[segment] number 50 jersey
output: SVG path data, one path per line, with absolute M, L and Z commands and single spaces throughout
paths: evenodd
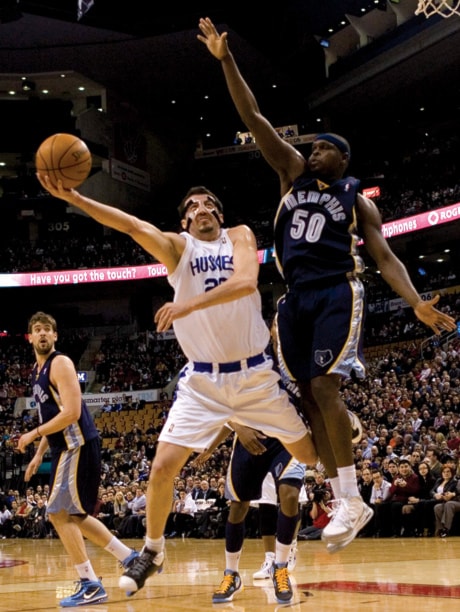
M 352 273 L 358 274 L 364 270 L 364 264 L 356 249 L 359 240 L 356 207 L 356 200 L 360 183 L 358 179 L 351 177 L 340 179 L 329 185 L 319 180 L 303 174 L 295 180 L 291 189 L 282 199 L 278 208 L 274 223 L 275 239 L 275 256 L 277 267 L 290 288 L 326 280 Z

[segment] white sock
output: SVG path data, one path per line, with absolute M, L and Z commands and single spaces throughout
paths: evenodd
M 83 579 L 87 579 L 91 581 L 99 582 L 99 578 L 96 575 L 89 560 L 81 564 L 76 565 L 75 567 L 80 578 Z
M 337 469 L 339 481 L 340 481 L 340 497 L 348 496 L 355 497 L 359 497 L 360 495 L 357 482 L 356 469 L 354 465 L 350 465 L 352 466 L 340 467 Z
M 289 556 L 291 547 L 291 544 L 286 545 L 281 543 L 277 540 L 276 541 L 276 552 L 275 563 L 279 564 L 280 563 L 287 563 L 288 561 Z
M 161 552 L 164 550 L 165 540 L 164 536 L 161 537 L 157 539 L 155 539 L 147 537 L 145 539 L 145 548 L 146 548 L 151 551 L 157 552 Z
M 232 570 L 230 571 L 238 572 L 239 570 L 239 562 L 241 555 L 241 549 L 240 551 L 231 553 L 232 552 L 225 551 L 226 567 L 227 570 Z
M 127 546 L 114 536 L 107 546 L 106 545 L 105 550 L 112 554 L 114 556 L 120 561 L 122 561 L 128 557 L 131 553 L 132 549 Z
M 334 499 L 340 499 L 341 495 L 340 482 L 339 476 L 335 476 L 337 477 L 329 478 L 329 482 L 330 482 L 333 494 Z

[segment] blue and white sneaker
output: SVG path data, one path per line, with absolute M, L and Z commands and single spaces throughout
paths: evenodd
M 88 579 L 82 579 L 77 582 L 77 589 L 74 594 L 61 600 L 58 604 L 62 607 L 74 607 L 93 604 L 96 604 L 104 602 L 109 598 L 101 582 L 99 581 L 92 581 Z
M 124 559 L 124 560 L 120 562 L 121 565 L 125 570 L 131 567 L 131 566 L 134 562 L 140 555 L 139 551 L 133 550 L 132 551 L 129 556 Z

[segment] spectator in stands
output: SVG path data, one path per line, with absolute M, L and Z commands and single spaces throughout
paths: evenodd
M 96 517 L 102 522 L 110 529 L 113 529 L 114 507 L 113 501 L 109 500 L 109 496 L 107 492 L 101 494 L 101 502 Z
M 418 536 L 425 536 L 433 535 L 434 531 L 432 496 L 431 492 L 435 482 L 435 479 L 431 473 L 429 465 L 426 461 L 421 461 L 418 466 L 418 476 L 420 484 L 420 488 L 418 494 L 408 498 L 408 504 L 406 509 L 404 518 L 406 523 L 408 533 L 414 532 Z
M 132 501 L 129 505 L 131 512 L 124 520 L 119 529 L 121 538 L 142 538 L 145 533 L 145 526 L 144 521 L 146 514 L 146 504 L 147 502 L 145 493 L 143 487 L 136 487 L 134 499 Z
M 50 532 L 50 524 L 47 515 L 47 509 L 43 499 L 39 498 L 36 505 L 29 514 L 26 522 L 27 536 L 36 539 L 46 538 Z
M 27 498 L 23 497 L 22 499 L 18 499 L 18 506 L 13 518 L 13 529 L 16 531 L 17 537 L 25 537 L 26 531 L 26 522 L 27 518 L 31 511 L 33 506 L 29 502 Z
M 312 521 L 312 524 L 298 531 L 297 540 L 320 540 L 323 529 L 329 523 L 333 508 L 331 501 L 331 491 L 327 488 L 318 489 L 313 490 L 310 494 L 311 508 L 309 513 Z
M 12 519 L 13 515 L 10 509 L 4 503 L 0 505 L 0 538 L 5 539 L 12 536 L 13 531 L 13 526 Z
M 441 502 L 434 505 L 435 525 L 435 533 L 442 538 L 448 537 L 451 533 L 453 521 L 456 514 L 460 512 L 460 479 L 456 478 L 456 486 L 454 490 L 443 493 Z
M 191 496 L 184 489 L 179 491 L 179 498 L 173 502 L 171 525 L 173 527 L 173 531 L 166 536 L 170 538 L 176 537 L 176 535 L 182 535 L 187 537 L 193 533 L 195 528 L 195 516 L 197 512 L 197 507 L 195 502 Z
M 398 537 L 402 535 L 402 509 L 404 505 L 408 504 L 409 497 L 416 496 L 421 488 L 417 474 L 414 473 L 408 460 L 402 459 L 399 465 L 399 475 L 392 481 L 390 489 L 390 493 L 386 501 L 375 507 L 377 513 L 376 524 L 378 524 L 380 529 L 380 536 L 390 535 L 388 536 Z
M 369 503 L 374 510 L 374 516 L 369 524 L 369 528 L 365 531 L 366 535 L 379 535 L 382 530 L 379 520 L 380 520 L 379 513 L 376 509 L 376 506 L 386 502 L 390 495 L 391 484 L 386 480 L 383 477 L 381 470 L 377 469 L 372 469 L 372 475 L 373 485 Z
M 119 533 L 119 528 L 120 524 L 127 514 L 129 509 L 128 502 L 122 490 L 118 490 L 115 495 L 114 499 L 113 508 L 113 522 L 112 529 L 117 533 Z
M 102 412 L 108 413 L 112 412 L 113 408 L 112 403 L 111 405 L 108 398 L 106 398 L 101 408 Z
M 439 448 L 434 444 L 430 444 L 426 451 L 424 459 L 428 464 L 430 468 L 430 471 L 434 478 L 437 479 L 441 477 L 442 473 L 442 464 L 439 459 L 441 453 Z
M 370 467 L 363 467 L 361 474 L 361 477 L 358 482 L 358 486 L 360 494 L 365 503 L 369 505 L 372 509 L 371 498 L 374 484 L 373 481 L 373 473 Z M 366 537 L 372 534 L 373 530 L 372 519 L 369 523 L 360 530 L 359 535 L 362 537 Z
M 389 481 L 390 483 L 391 484 L 399 474 L 399 458 L 394 458 L 396 459 L 390 459 L 388 462 L 388 471 L 384 473 L 384 475 L 385 479 Z

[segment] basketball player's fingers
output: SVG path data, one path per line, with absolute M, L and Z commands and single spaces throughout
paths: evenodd
M 157 331 L 161 332 L 167 330 L 171 327 L 172 323 L 172 317 L 168 310 L 166 310 L 162 312 L 158 318 L 157 323 Z

